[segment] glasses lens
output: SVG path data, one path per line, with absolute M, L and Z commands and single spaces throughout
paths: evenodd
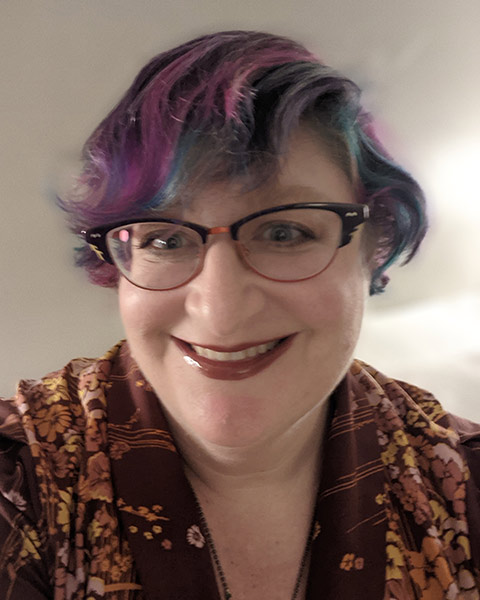
M 341 240 L 342 226 L 341 217 L 332 211 L 310 208 L 298 208 L 259 216 L 243 224 L 238 233 L 238 238 L 244 249 L 246 261 L 259 273 L 271 278 L 284 281 L 304 279 L 319 273 L 327 267 L 334 256 Z
M 110 253 L 116 265 L 125 277 L 134 284 L 147 289 L 162 290 L 173 288 L 180 285 L 189 279 L 194 273 L 199 263 L 202 252 L 202 240 L 198 233 L 188 228 L 174 224 L 166 223 L 137 223 L 112 229 L 107 235 L 107 245 Z

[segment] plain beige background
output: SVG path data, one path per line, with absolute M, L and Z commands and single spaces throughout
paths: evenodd
M 117 313 L 115 292 L 90 286 L 81 271 L 74 269 L 71 250 L 76 240 L 65 231 L 60 211 L 54 207 L 53 192 L 65 186 L 86 137 L 117 100 L 141 66 L 154 54 L 196 35 L 222 29 L 258 29 L 288 35 L 303 42 L 331 64 L 355 79 L 364 88 L 367 105 L 376 113 L 390 149 L 422 183 L 430 200 L 431 233 L 419 256 L 410 266 L 392 273 L 392 282 L 384 295 L 371 301 L 357 355 L 388 373 L 432 389 L 450 410 L 480 421 L 480 202 L 478 184 L 480 164 L 480 2 L 476 0 L 295 0 L 174 0 L 0 0 L 0 121 L 1 125 L 0 298 L 0 394 L 11 395 L 19 378 L 35 378 L 61 366 L 75 355 L 99 356 L 123 335 Z

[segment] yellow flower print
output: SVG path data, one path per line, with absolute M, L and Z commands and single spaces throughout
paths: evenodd
M 152 530 L 155 534 L 159 534 L 163 531 L 162 527 L 158 525 L 154 525 L 152 528 Z
M 102 531 L 102 528 L 98 520 L 94 519 L 90 523 L 88 527 L 87 536 L 90 543 L 94 543 L 96 538 L 100 536 Z
M 387 580 L 398 579 L 402 579 L 402 573 L 399 567 L 404 566 L 404 559 L 400 550 L 396 545 L 391 544 L 387 544 L 386 549 L 387 559 L 386 572 L 386 576 Z
M 153 534 L 149 531 L 144 532 L 143 534 L 145 538 L 150 540 L 153 539 Z
M 22 531 L 23 543 L 22 548 L 20 551 L 20 557 L 25 558 L 28 556 L 36 560 L 40 560 L 40 556 L 38 550 L 40 547 L 40 543 L 37 532 L 32 528 L 30 526 L 26 526 Z
M 59 490 L 60 501 L 58 505 L 58 509 L 57 522 L 60 525 L 63 532 L 68 533 L 70 530 L 70 523 L 72 500 L 71 489 L 70 487 L 70 491 L 66 490 Z
M 137 533 L 138 531 L 138 527 L 133 525 L 129 526 L 129 531 L 132 533 Z
M 457 538 L 457 542 L 464 550 L 466 558 L 469 560 L 471 559 L 471 552 L 469 539 L 465 536 L 461 535 Z
M 455 533 L 454 531 L 450 529 L 444 534 L 443 539 L 443 543 L 444 543 L 446 547 L 450 547 L 455 537 Z M 426 531 L 430 532 L 430 529 Z
M 396 454 L 397 450 L 397 446 L 392 442 L 391 441 L 386 450 L 381 453 L 381 458 L 384 465 L 388 465 L 394 463 L 395 461 Z
M 403 459 L 406 466 L 411 467 L 415 467 L 416 465 L 415 454 L 412 448 L 408 446 L 402 456 Z
M 384 503 L 386 498 L 385 494 L 381 493 L 378 493 L 375 498 L 375 502 L 379 505 L 385 504 Z
M 448 514 L 443 506 L 439 504 L 436 500 L 430 500 L 430 502 L 429 503 L 433 513 L 433 520 L 435 521 L 440 520 L 441 523 L 443 523 L 447 520 L 448 516 Z
M 69 399 L 68 386 L 66 379 L 63 377 L 60 376 L 52 378 L 46 378 L 42 380 L 43 385 L 47 390 L 52 392 L 52 394 L 46 398 L 46 403 L 50 405 L 59 402 L 64 401 Z
M 39 409 L 35 416 L 34 421 L 38 428 L 38 434 L 48 442 L 53 442 L 56 438 L 58 434 L 62 434 L 71 426 L 71 415 L 68 408 L 64 406 L 55 404 L 47 408 Z
M 82 441 L 80 435 L 72 433 L 67 432 L 64 436 L 64 443 L 63 447 L 67 453 L 75 453 L 78 449 L 81 442 Z
M 403 430 L 398 430 L 394 432 L 393 436 L 395 443 L 399 446 L 407 446 L 408 444 L 408 440 Z
M 409 425 L 413 425 L 419 418 L 419 414 L 418 411 L 415 411 L 411 410 L 407 412 L 406 418 L 407 422 Z

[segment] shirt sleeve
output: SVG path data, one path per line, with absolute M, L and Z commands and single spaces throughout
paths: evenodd
M 473 561 L 480 578 L 480 425 L 455 415 L 449 415 L 451 425 L 459 435 L 460 441 L 460 447 L 469 469 L 469 478 L 467 485 L 466 510 Z
M 51 579 L 48 568 L 49 560 L 47 548 L 47 528 L 42 526 L 42 519 L 33 461 L 28 444 L 25 439 L 19 418 L 10 402 L 0 400 L 0 600 L 52 600 L 53 594 L 50 583 Z

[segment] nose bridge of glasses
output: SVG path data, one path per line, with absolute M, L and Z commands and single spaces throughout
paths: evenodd
M 229 226 L 217 226 L 209 228 L 204 230 L 206 235 L 205 235 L 203 244 L 206 244 L 208 236 L 215 236 L 221 234 L 227 234 L 231 241 L 236 242 L 238 241 L 236 236 L 236 232 L 233 229 L 231 225 Z
M 224 233 L 230 233 L 231 229 L 229 226 L 217 226 L 208 229 L 208 234 L 210 235 L 214 235 Z

